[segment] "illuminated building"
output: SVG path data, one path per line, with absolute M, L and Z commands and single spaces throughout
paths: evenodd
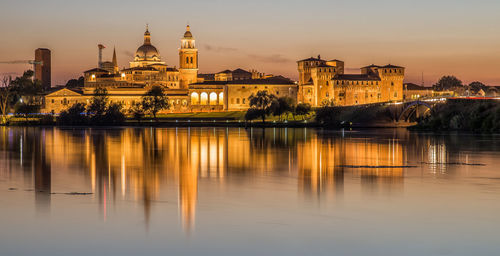
M 325 61 L 319 56 L 316 58 L 310 58 L 298 61 L 299 83 L 299 90 L 298 101 L 316 106 L 331 104 L 339 106 L 346 106 L 367 104 L 383 102 L 401 101 L 403 98 L 403 84 L 405 68 L 392 65 L 380 66 L 372 65 L 361 68 L 360 74 L 344 74 L 344 62 L 339 60 L 335 60 Z
M 181 41 L 181 46 L 179 50 L 179 68 L 168 66 L 163 60 L 157 48 L 152 44 L 151 35 L 148 28 L 144 34 L 143 44 L 137 49 L 133 60 L 126 69 L 119 70 L 115 50 L 112 61 L 99 62 L 99 67 L 84 71 L 84 87 L 75 89 L 63 88 L 45 95 L 43 113 L 59 113 L 76 103 L 88 104 L 94 93 L 95 88 L 106 88 L 110 102 L 122 104 L 125 110 L 129 109 L 135 102 L 139 102 L 144 94 L 155 85 L 163 88 L 170 102 L 170 109 L 162 112 L 166 113 L 205 112 L 235 110 L 245 110 L 249 108 L 248 97 L 258 91 L 264 90 L 277 96 L 287 96 L 297 99 L 297 87 L 294 82 L 284 77 L 268 75 L 253 70 L 249 71 L 239 69 L 211 74 L 198 75 L 198 51 L 195 40 L 188 25 Z

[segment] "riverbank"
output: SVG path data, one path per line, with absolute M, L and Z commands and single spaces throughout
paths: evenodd
M 422 119 L 414 126 L 410 127 L 411 130 L 418 131 L 456 131 L 479 132 L 500 132 L 500 102 L 497 100 L 453 100 L 441 105 L 435 107 L 427 117 Z
M 267 117 L 265 122 L 258 120 L 253 120 L 249 121 L 245 120 L 245 112 L 238 111 L 228 112 L 194 113 L 179 113 L 159 115 L 156 121 L 151 117 L 146 117 L 139 120 L 128 118 L 123 122 L 119 124 L 111 125 L 104 124 L 100 125 L 89 125 L 88 123 L 77 126 L 84 127 L 124 126 L 133 127 L 255 127 L 302 128 L 306 127 L 329 128 L 405 128 L 413 125 L 416 123 L 400 122 L 395 122 L 391 120 L 390 113 L 385 106 L 366 107 L 359 106 L 357 107 L 338 107 L 332 108 L 333 112 L 327 114 L 331 115 L 335 122 L 325 121 L 323 119 L 317 120 L 316 113 L 321 109 L 304 116 L 297 116 L 290 118 L 291 115 L 281 120 L 275 116 L 271 116 Z M 27 117 L 10 117 L 8 123 L 11 126 L 68 126 L 73 127 L 76 125 L 67 125 L 56 123 L 56 117 L 51 115 L 35 115 Z

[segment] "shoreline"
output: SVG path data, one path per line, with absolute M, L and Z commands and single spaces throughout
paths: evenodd
M 141 128 L 186 127 L 225 127 L 248 128 L 316 128 L 333 129 L 364 129 L 405 128 L 407 129 L 415 124 L 412 123 L 388 124 L 387 123 L 371 124 L 356 124 L 340 126 L 329 126 L 314 122 L 273 122 L 273 121 L 262 123 L 264 122 L 243 122 L 245 121 L 237 122 L 233 121 L 229 122 L 213 121 L 198 121 L 188 122 L 184 121 L 170 122 L 161 121 L 157 123 L 149 121 L 145 122 L 128 122 L 118 125 L 69 125 L 47 124 L 33 124 L 20 122 L 18 123 L 7 125 L 1 125 L 5 127 L 48 127 L 71 128 L 109 128 L 122 127 Z

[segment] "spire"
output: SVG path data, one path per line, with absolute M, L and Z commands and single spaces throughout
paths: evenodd
M 150 45 L 151 43 L 151 36 L 149 30 L 149 26 L 150 25 L 146 24 L 146 30 L 144 34 L 144 45 Z
M 116 50 L 114 46 L 113 55 L 113 60 L 112 58 L 113 65 L 115 68 L 118 67 L 116 54 Z

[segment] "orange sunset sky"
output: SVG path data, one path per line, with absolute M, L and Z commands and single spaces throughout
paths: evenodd
M 149 23 L 153 43 L 159 50 L 163 60 L 170 66 L 178 66 L 178 49 L 186 24 L 190 24 L 200 52 L 200 73 L 216 72 L 240 67 L 297 79 L 297 60 L 321 54 L 322 58 L 345 60 L 348 73 L 355 73 L 359 67 L 371 64 L 393 64 L 407 67 L 406 82 L 421 83 L 423 72 L 426 85 L 431 85 L 443 75 L 455 75 L 466 83 L 478 80 L 489 85 L 500 85 L 500 1 L 478 0 L 474 1 L 448 0 L 431 1 L 387 0 L 372 1 L 364 0 L 345 1 L 323 0 L 300 1 L 268 0 L 241 1 L 237 0 L 192 1 L 110 1 L 0 0 L 0 61 L 26 60 L 34 58 L 34 49 L 41 47 L 51 48 L 52 52 L 52 65 L 53 85 L 65 84 L 67 80 L 81 76 L 83 71 L 97 66 L 97 44 L 102 43 L 108 47 L 104 52 L 104 60 L 111 59 L 112 47 L 116 47 L 120 67 L 128 66 L 134 52 L 142 43 L 146 23 Z M 20 64 L 0 64 L 0 75 L 18 75 L 31 66 Z

